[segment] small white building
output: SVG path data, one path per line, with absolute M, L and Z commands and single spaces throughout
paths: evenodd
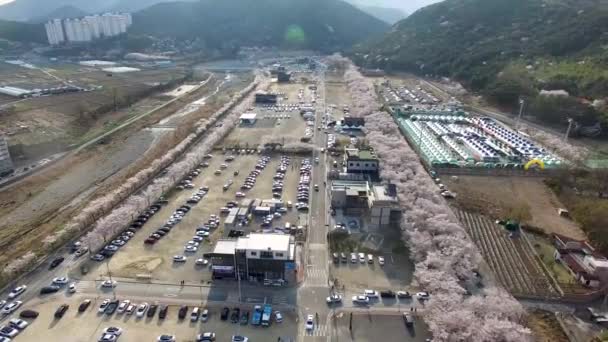
M 243 113 L 240 117 L 240 123 L 243 124 L 251 125 L 255 124 L 255 123 L 257 119 L 257 114 L 255 113 Z

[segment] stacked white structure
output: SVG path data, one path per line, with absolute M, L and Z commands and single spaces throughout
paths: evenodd
M 132 23 L 132 19 L 131 14 L 127 13 L 118 14 L 112 13 L 108 13 L 101 15 L 84 16 L 84 18 L 68 19 L 63 20 L 58 19 L 54 19 L 45 24 L 48 40 L 50 45 L 57 45 L 64 42 L 89 42 L 100 38 L 116 36 L 125 33 Z
M 14 166 L 9 152 L 8 145 L 5 139 L 4 135 L 0 134 L 0 176 L 4 175 L 9 174 L 14 170 Z
M 60 19 L 53 19 L 45 24 L 46 33 L 50 45 L 56 45 L 65 42 L 65 36 L 63 30 L 62 23 Z

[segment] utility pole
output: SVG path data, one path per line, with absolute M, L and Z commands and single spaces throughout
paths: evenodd
M 517 130 L 519 130 L 519 126 L 521 118 L 522 117 L 525 104 L 525 102 L 524 98 L 520 98 L 519 101 L 520 107 L 518 116 L 516 121 L 515 128 Z
M 568 140 L 571 129 L 574 122 L 575 121 L 571 118 L 568 118 L 568 127 L 565 136 L 564 141 L 567 142 Z

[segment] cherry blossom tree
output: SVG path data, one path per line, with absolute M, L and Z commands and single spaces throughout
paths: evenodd
M 417 155 L 410 147 L 402 136 L 397 125 L 388 113 L 376 111 L 380 106 L 376 98 L 374 85 L 360 74 L 352 64 L 343 65 L 344 61 L 338 57 L 329 58 L 327 63 L 337 63 L 345 69 L 344 76 L 351 98 L 351 114 L 366 118 L 365 131 L 368 141 L 380 158 L 381 176 L 383 180 L 395 184 L 403 211 L 401 226 L 404 240 L 408 245 L 416 267 L 414 277 L 415 282 L 432 293 L 433 298 L 426 306 L 425 319 L 436 341 L 531 341 L 531 332 L 520 323 L 524 313 L 520 304 L 504 290 L 489 283 L 483 293 L 465 297 L 464 284 L 473 280 L 482 260 L 480 253 L 441 196 L 437 193 L 435 184 L 423 167 Z

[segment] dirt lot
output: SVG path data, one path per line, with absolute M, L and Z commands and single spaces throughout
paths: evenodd
M 298 110 L 287 112 L 279 112 L 258 106 L 252 110 L 258 114 L 256 123 L 253 125 L 242 125 L 233 130 L 229 136 L 223 142 L 223 146 L 232 146 L 236 145 L 245 146 L 256 146 L 261 143 L 272 141 L 278 142 L 285 145 L 291 143 L 300 143 L 300 138 L 304 136 L 306 124 Z M 271 85 L 270 91 L 286 93 L 284 94 L 289 97 L 287 101 L 279 102 L 282 104 L 293 104 L 298 102 L 297 94 L 299 89 L 305 89 L 304 94 L 305 102 L 310 100 L 310 91 L 306 84 L 279 84 L 275 83 Z
M 0 129 L 8 135 L 13 155 L 26 161 L 31 160 L 66 149 L 71 144 L 78 143 L 83 135 L 97 126 L 110 126 L 136 111 L 129 109 L 116 112 L 110 111 L 99 115 L 91 112 L 103 105 L 113 104 L 115 100 L 119 103 L 149 90 L 154 86 L 185 76 L 185 70 L 180 67 L 155 70 L 144 70 L 134 73 L 114 74 L 110 77 L 103 71 L 93 68 L 88 68 L 73 64 L 53 65 L 44 71 L 12 67 L 0 67 L 0 79 L 10 85 L 28 88 L 45 88 L 56 85 L 61 85 L 63 80 L 82 86 L 99 86 L 103 88 L 89 92 L 83 92 L 26 99 L 0 108 Z M 136 103 L 132 108 L 140 108 Z M 144 101 L 142 108 L 147 107 Z M 161 104 L 158 99 L 154 103 Z M 51 74 L 60 78 L 55 78 Z
M 209 270 L 194 265 L 194 260 L 213 250 L 213 244 L 206 240 L 196 253 L 186 253 L 189 259 L 186 263 L 176 264 L 172 262 L 173 255 L 184 254 L 183 248 L 186 242 L 191 240 L 196 228 L 207 220 L 211 214 L 219 215 L 219 209 L 231 200 L 236 200 L 235 193 L 240 190 L 240 186 L 259 159 L 260 155 L 241 155 L 231 162 L 221 175 L 214 175 L 214 171 L 220 168 L 220 164 L 225 163 L 223 155 L 218 154 L 209 161 L 210 165 L 193 181 L 197 188 L 190 190 L 175 191 L 169 198 L 170 203 L 162 208 L 136 235 L 133 239 L 112 258 L 109 264 L 112 274 L 118 277 L 134 278 L 139 274 L 150 274 L 155 280 L 176 282 L 183 279 L 189 282 L 209 281 L 211 275 Z M 196 189 L 208 185 L 210 191 L 169 234 L 153 246 L 142 244 L 146 237 L 161 227 L 177 207 L 183 205 Z M 275 155 L 260 175 L 253 189 L 247 191 L 247 197 L 265 199 L 272 198 L 271 184 L 280 157 Z M 292 158 L 291 167 L 286 174 L 283 200 L 295 200 L 299 171 L 299 159 Z M 282 218 L 273 222 L 273 226 L 280 226 L 285 222 L 298 223 L 298 215 L 294 209 Z M 87 279 L 93 279 L 107 272 L 104 265 L 98 265 L 88 274 Z M 211 240 L 215 240 L 227 234 L 222 225 L 211 235 Z M 228 191 L 222 191 L 222 185 L 231 180 L 235 181 Z M 250 223 L 250 231 L 262 229 L 258 224 Z M 241 171 L 237 177 L 232 174 L 235 170 Z
M 422 342 L 431 337 L 426 326 L 421 318 L 415 319 L 415 325 L 411 328 L 407 328 L 400 313 L 375 314 L 371 315 L 366 312 L 357 312 L 353 314 L 352 325 L 352 332 L 349 331 L 350 315 L 346 313 L 339 313 L 332 326 L 336 330 L 331 341 L 358 341 L 369 342 L 373 341 L 394 342 Z
M 564 207 L 540 178 L 505 177 L 458 176 L 458 179 L 446 178 L 442 181 L 449 189 L 457 194 L 457 203 L 464 209 L 481 213 L 491 217 L 504 219 L 510 208 L 516 208 L 522 204 L 529 206 L 532 219 L 528 224 L 542 229 L 547 233 L 557 233 L 578 239 L 585 239 L 585 233 L 572 221 L 558 216 L 557 209 Z
M 408 288 L 413 278 L 414 266 L 401 239 L 397 228 L 384 228 L 372 234 L 362 234 L 353 230 L 347 240 L 339 242 L 331 239 L 332 252 L 345 253 L 348 262 L 331 263 L 330 268 L 330 274 L 333 279 L 338 279 L 338 285 L 351 289 L 363 289 L 371 287 L 378 290 L 391 289 L 396 291 Z M 351 262 L 350 252 L 362 252 L 373 255 L 374 263 Z M 378 265 L 378 256 L 383 256 L 385 260 L 385 266 Z M 375 241 L 380 244 L 379 249 L 373 248 L 374 244 L 368 241 Z
M 222 88 L 222 92 L 208 100 L 205 106 L 178 120 L 172 129 L 160 131 L 153 131 L 146 128 L 186 104 L 179 102 L 173 111 L 160 112 L 139 121 L 111 137 L 105 144 L 94 146 L 76 155 L 67 157 L 46 169 L 15 184 L 12 188 L 4 189 L 0 196 L 0 214 L 3 218 L 0 239 L 0 246 L 11 244 L 12 248 L 0 257 L 0 264 L 27 250 L 39 250 L 42 239 L 60 227 L 70 217 L 72 211 L 86 203 L 89 199 L 112 187 L 131 172 L 131 167 L 141 168 L 145 165 L 138 165 L 139 160 L 145 163 L 150 153 L 158 154 L 173 146 L 178 141 L 170 142 L 190 132 L 191 121 L 210 115 L 226 101 L 234 93 L 250 81 L 244 74 Z M 200 94 L 193 94 L 196 99 L 214 89 L 203 89 Z M 184 129 L 173 130 L 185 125 Z
M 152 318 L 137 318 L 133 315 L 115 314 L 111 316 L 99 315 L 96 310 L 103 299 L 97 297 L 85 313 L 77 314 L 77 308 L 82 298 L 75 296 L 62 301 L 48 301 L 28 306 L 28 309 L 33 309 L 40 312 L 40 316 L 32 322 L 16 339 L 20 341 L 56 341 L 85 342 L 96 341 L 106 327 L 115 326 L 123 329 L 120 339 L 121 342 L 155 341 L 160 334 L 171 334 L 176 336 L 177 341 L 195 341 L 196 334 L 208 331 L 215 332 L 219 341 L 228 341 L 232 335 L 237 334 L 247 336 L 253 341 L 276 341 L 278 337 L 293 337 L 297 334 L 295 318 L 291 313 L 284 313 L 284 322 L 280 324 L 273 324 L 268 328 L 256 327 L 249 325 L 239 325 L 219 320 L 219 312 L 222 306 L 214 307 L 209 307 L 210 313 L 209 321 L 192 323 L 189 319 L 183 320 L 178 320 L 177 313 L 179 306 L 166 301 L 169 306 L 167 318 L 163 320 L 158 319 L 158 313 Z M 64 317 L 58 320 L 54 319 L 53 314 L 60 303 L 65 303 L 70 306 Z M 243 306 L 242 310 L 251 310 L 251 306 Z
M 563 331 L 556 318 L 554 313 L 540 310 L 536 310 L 528 314 L 527 325 L 532 331 L 538 342 L 566 342 L 570 341 L 569 339 Z

